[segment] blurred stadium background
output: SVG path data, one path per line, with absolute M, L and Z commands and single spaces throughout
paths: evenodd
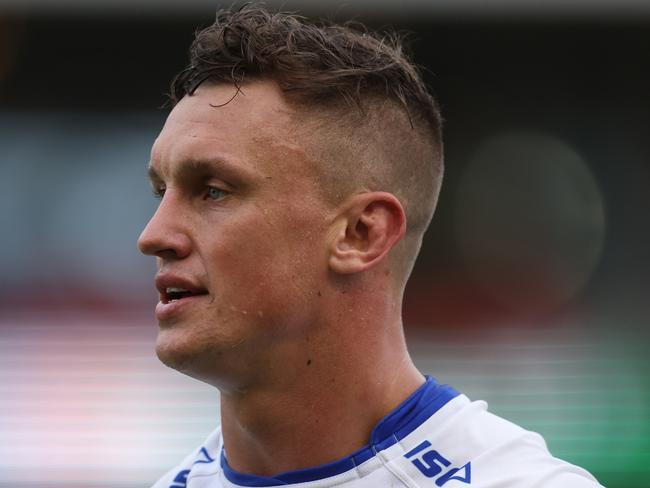
M 544 434 L 553 453 L 590 469 L 609 488 L 650 488 L 650 298 L 650 3 L 627 1 L 527 1 L 428 0 L 324 2 L 285 2 L 307 14 L 360 20 L 411 32 L 413 50 L 441 102 L 446 119 L 447 174 L 440 205 L 407 294 L 405 320 L 413 354 L 421 368 L 475 398 L 488 400 L 494 412 Z M 216 1 L 0 0 L 0 488 L 146 487 L 202 440 L 218 419 L 217 393 L 160 365 L 154 356 L 153 261 L 137 254 L 135 240 L 155 206 L 144 174 L 150 146 L 165 119 L 164 96 L 170 77 L 186 63 L 185 54 L 196 26 L 210 24 Z

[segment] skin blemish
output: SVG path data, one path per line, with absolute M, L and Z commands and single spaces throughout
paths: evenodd
M 322 295 L 320 289 L 317 293 L 317 296 L 321 297 Z
M 313 360 L 309 359 L 306 364 L 308 365 L 306 366 L 310 366 L 312 362 L 312 361 Z

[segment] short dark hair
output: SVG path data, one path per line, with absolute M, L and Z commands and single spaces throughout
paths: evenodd
M 370 31 L 358 22 L 349 22 L 339 25 L 323 21 L 316 23 L 294 13 L 271 12 L 262 7 L 249 4 L 237 11 L 219 10 L 213 24 L 197 33 L 190 49 L 190 64 L 172 80 L 170 98 L 175 105 L 183 96 L 192 94 L 205 81 L 233 83 L 237 86 L 249 79 L 273 79 L 290 99 L 312 104 L 333 102 L 338 97 L 361 107 L 363 98 L 369 95 L 392 98 L 405 108 L 410 118 L 422 117 L 436 130 L 440 129 L 441 121 L 437 104 L 425 85 L 417 67 L 410 62 L 404 51 L 402 38 L 394 32 L 381 35 Z
M 397 275 L 406 280 L 413 266 L 425 232 L 434 213 L 443 175 L 441 119 L 437 103 L 429 92 L 418 69 L 404 52 L 402 37 L 393 33 L 381 34 L 371 32 L 359 23 L 335 24 L 323 21 L 313 22 L 295 13 L 271 12 L 257 5 L 248 5 L 237 11 L 219 10 L 214 24 L 198 32 L 190 48 L 190 64 L 172 80 L 170 99 L 174 105 L 186 96 L 191 96 L 202 83 L 229 84 L 237 88 L 232 97 L 239 95 L 239 88 L 248 82 L 269 80 L 275 82 L 288 102 L 305 109 L 298 112 L 299 126 L 315 137 L 316 142 L 303 141 L 311 159 L 321 163 L 318 176 L 325 199 L 334 204 L 355 191 L 389 191 L 397 197 L 404 207 L 407 219 L 407 235 L 393 255 L 401 270 Z

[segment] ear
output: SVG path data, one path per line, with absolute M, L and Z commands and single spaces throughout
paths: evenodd
M 404 235 L 406 230 L 406 218 L 404 210 L 400 202 L 394 195 L 384 192 L 370 192 L 353 196 L 345 205 L 340 215 L 334 222 L 332 237 L 330 244 L 329 265 L 332 270 L 341 274 L 348 274 L 360 272 L 370 268 L 379 263 Z

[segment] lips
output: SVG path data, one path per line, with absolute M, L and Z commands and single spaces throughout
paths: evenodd
M 178 275 L 166 274 L 160 274 L 156 276 L 155 282 L 160 296 L 159 302 L 156 307 L 156 316 L 159 321 L 165 321 L 176 317 L 186 308 L 199 300 L 204 299 L 209 296 L 209 291 L 204 287 L 198 283 L 190 279 Z

